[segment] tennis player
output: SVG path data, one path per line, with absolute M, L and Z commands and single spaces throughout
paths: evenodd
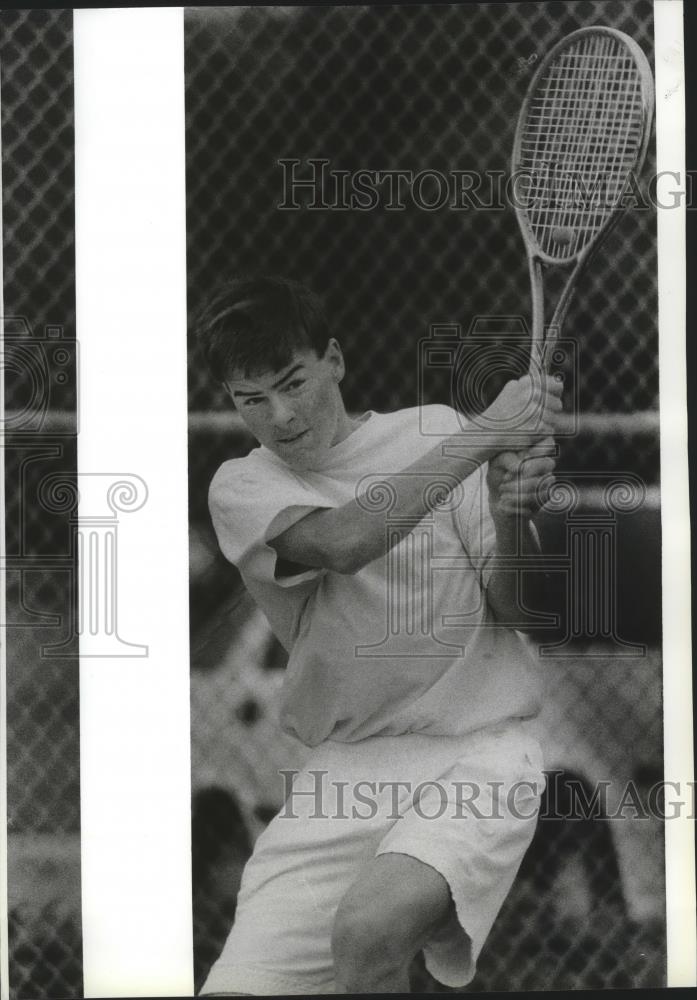
M 200 341 L 211 372 L 226 388 L 241 418 L 260 444 L 247 457 L 224 462 L 210 486 L 209 508 L 222 553 L 234 564 L 289 655 L 280 708 L 283 727 L 312 749 L 304 770 L 289 777 L 286 805 L 261 835 L 243 876 L 234 925 L 201 995 L 409 992 L 409 962 L 423 948 L 426 966 L 439 983 L 458 988 L 472 980 L 479 951 L 510 888 L 533 834 L 544 780 L 539 744 L 528 730 L 541 705 L 534 664 L 522 632 L 541 603 L 542 572 L 514 572 L 510 560 L 540 552 L 533 521 L 555 462 L 547 454 L 561 404 L 559 384 L 551 378 L 511 380 L 484 415 L 487 430 L 479 432 L 448 406 L 430 405 L 388 413 L 347 414 L 340 389 L 345 363 L 316 296 L 298 284 L 275 277 L 232 281 L 209 306 L 200 326 Z

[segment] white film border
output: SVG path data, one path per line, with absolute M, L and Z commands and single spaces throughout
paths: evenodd
M 82 550 L 82 649 L 80 669 L 82 890 L 85 996 L 149 996 L 193 994 L 190 811 L 186 358 L 186 288 L 184 146 L 184 58 L 182 9 L 130 9 L 74 11 L 76 164 L 76 285 L 78 338 L 81 344 L 79 465 Z M 117 592 L 118 641 L 114 643 L 114 594 L 100 593 L 87 561 L 108 557 L 116 516 L 124 523 L 119 538 L 118 567 L 112 566 L 111 581 Z
M 686 789 L 693 777 L 690 546 L 686 543 L 690 530 L 687 449 L 687 382 L 685 352 L 685 210 L 658 210 L 659 363 L 662 532 L 664 748 L 665 779 Z M 685 107 L 683 49 L 683 4 L 675 0 L 654 2 L 657 162 L 658 177 L 664 170 L 677 190 L 682 189 L 685 204 Z M 695 902 L 694 822 L 686 815 L 665 823 L 667 944 L 667 984 L 677 987 L 697 984 Z

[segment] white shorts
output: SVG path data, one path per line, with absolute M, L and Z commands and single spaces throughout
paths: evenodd
M 424 948 L 425 966 L 437 981 L 449 987 L 462 987 L 474 977 L 476 960 L 518 870 L 533 835 L 545 780 L 540 746 L 524 721 L 517 720 L 463 736 L 432 736 L 420 734 L 371 738 L 355 743 L 326 742 L 313 750 L 303 770 L 293 779 L 292 792 L 283 809 L 259 838 L 243 875 L 234 926 L 201 991 L 201 995 L 232 993 L 309 995 L 335 992 L 330 942 L 334 917 L 341 899 L 366 863 L 381 853 L 407 854 L 435 868 L 448 882 L 456 915 Z

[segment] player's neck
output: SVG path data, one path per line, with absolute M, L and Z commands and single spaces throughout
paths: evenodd
M 337 429 L 332 442 L 332 447 L 336 446 L 352 434 L 360 425 L 363 422 L 361 418 L 351 418 L 342 407 L 337 425 Z

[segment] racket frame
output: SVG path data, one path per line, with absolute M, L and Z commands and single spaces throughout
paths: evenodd
M 561 261 L 543 251 L 535 238 L 526 210 L 516 203 L 514 207 L 528 257 L 531 286 L 532 310 L 532 333 L 530 373 L 547 371 L 551 353 L 548 349 L 558 337 L 566 315 L 574 288 L 581 274 L 624 213 L 625 207 L 620 204 L 614 207 L 591 241 L 574 254 Z M 646 56 L 641 48 L 631 37 L 616 29 L 604 26 L 593 26 L 579 29 L 567 35 L 552 48 L 538 66 L 530 82 L 520 111 L 513 145 L 512 162 L 513 176 L 521 167 L 523 133 L 529 110 L 540 81 L 558 55 L 574 41 L 594 35 L 610 36 L 625 45 L 633 57 L 640 76 L 642 105 L 642 133 L 632 170 L 640 171 L 645 160 L 652 129 L 654 101 L 654 87 L 652 71 Z M 543 268 L 551 266 L 565 268 L 575 265 L 559 298 L 552 318 L 545 331 L 544 306 Z

